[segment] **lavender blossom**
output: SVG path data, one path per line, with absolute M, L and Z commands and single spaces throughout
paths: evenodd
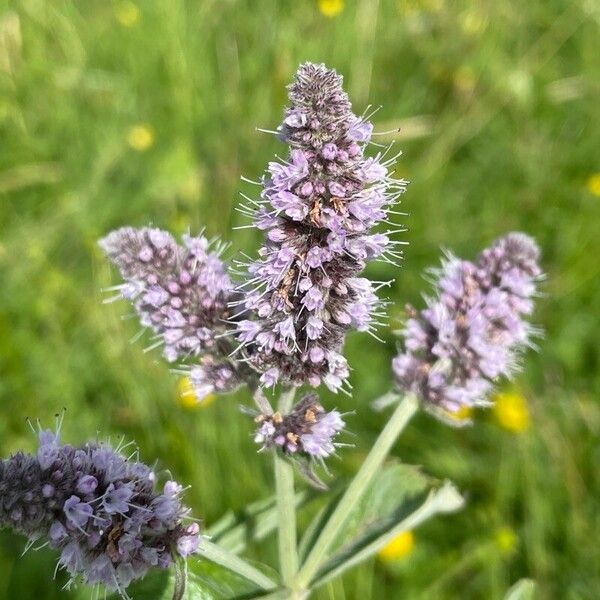
M 334 438 L 343 430 L 345 424 L 340 413 L 335 410 L 327 412 L 319 403 L 316 395 L 311 394 L 304 397 L 292 410 L 289 414 L 283 416 L 279 413 L 268 415 L 259 415 L 256 420 L 259 426 L 255 435 L 255 441 L 261 444 L 263 448 L 279 447 L 285 454 L 297 454 L 317 459 L 322 459 L 326 458 L 335 452 Z
M 102 584 L 126 597 L 124 590 L 131 582 L 144 576 L 150 568 L 168 568 L 177 555 L 184 557 L 196 551 L 199 543 L 199 527 L 197 523 L 183 524 L 191 512 L 181 502 L 182 487 L 173 481 L 166 481 L 162 492 L 156 491 L 156 477 L 151 468 L 142 463 L 126 458 L 106 444 L 93 442 L 80 447 L 60 444 L 58 435 L 50 431 L 40 431 L 38 452 L 33 455 L 18 453 L 5 460 L 0 460 L 0 528 L 9 528 L 30 538 L 29 546 L 41 539 L 46 540 L 49 546 L 61 552 L 58 565 L 71 575 L 70 584 L 80 578 L 87 584 Z
M 245 307 L 250 315 L 237 322 L 238 341 L 245 347 L 247 361 L 260 372 L 262 385 L 270 386 L 279 381 L 294 385 L 306 383 L 316 386 L 323 382 L 332 390 L 338 390 L 349 375 L 347 361 L 341 354 L 346 332 L 352 328 L 371 333 L 381 304 L 376 295 L 376 286 L 360 275 L 368 260 L 380 257 L 392 262 L 402 256 L 388 236 L 393 232 L 373 233 L 372 228 L 387 219 L 387 213 L 406 187 L 406 181 L 390 179 L 388 172 L 396 157 L 385 160 L 383 155 L 366 158 L 363 152 L 371 137 L 372 125 L 365 118 L 354 115 L 338 74 L 322 65 L 307 63 L 300 67 L 289 90 L 290 106 L 279 129 L 279 137 L 290 146 L 288 160 L 269 163 L 257 212 L 249 211 L 257 227 L 266 232 L 266 242 L 260 250 L 258 260 L 248 265 L 248 280 L 241 286 L 246 294 Z
M 482 252 L 475 263 L 450 256 L 435 273 L 437 296 L 427 300 L 427 308 L 419 312 L 408 306 L 409 315 L 404 332 L 405 351 L 394 359 L 393 368 L 397 385 L 401 391 L 416 393 L 428 408 L 441 416 L 458 411 L 461 407 L 484 406 L 489 404 L 488 397 L 497 378 L 509 376 L 518 368 L 518 357 L 537 331 L 524 318 L 532 313 L 537 280 L 542 276 L 538 263 L 539 249 L 531 238 L 521 233 L 510 233 Z
M 209 241 L 204 237 L 183 236 L 183 245 L 179 245 L 169 233 L 158 229 L 148 228 L 137 229 L 126 227 L 111 233 L 100 241 L 100 245 L 112 262 L 118 267 L 126 283 L 118 286 L 120 296 L 132 302 L 143 326 L 151 329 L 156 335 L 156 346 L 163 345 L 165 358 L 171 362 L 202 357 L 201 363 L 192 369 L 191 377 L 198 400 L 215 391 L 224 392 L 231 391 L 240 385 L 239 366 L 227 358 L 232 350 L 231 342 L 224 338 L 230 313 L 228 306 L 236 297 L 232 284 L 217 250 L 211 252 Z

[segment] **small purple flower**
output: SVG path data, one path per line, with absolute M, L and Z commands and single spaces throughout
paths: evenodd
M 411 307 L 404 331 L 405 351 L 394 359 L 393 368 L 398 389 L 416 393 L 430 410 L 443 417 L 465 406 L 487 406 L 489 394 L 497 378 L 510 376 L 518 367 L 518 356 L 530 344 L 531 336 L 540 333 L 523 318 L 531 313 L 538 280 L 541 276 L 538 247 L 532 239 L 522 233 L 510 233 L 482 252 L 475 263 L 450 257 L 435 274 L 437 295 L 427 300 L 427 307 L 419 312 Z
M 45 431 L 40 433 L 40 444 L 37 453 L 38 460 L 42 469 L 49 469 L 55 462 L 58 456 L 58 444 L 56 436 L 51 431 Z
M 88 521 L 93 514 L 93 509 L 88 503 L 82 502 L 78 496 L 73 495 L 64 503 L 63 510 L 68 521 L 76 527 L 79 528 L 83 527 Z
M 193 523 L 185 529 L 185 534 L 180 537 L 177 542 L 177 551 L 182 557 L 186 557 L 196 552 L 200 544 L 199 527 L 198 523 Z
M 264 372 L 260 379 L 261 384 L 265 387 L 273 387 L 277 383 L 279 376 L 279 370 L 275 367 L 273 367 Z
M 210 356 L 206 356 L 201 360 L 200 364 L 190 369 L 189 375 L 195 397 L 200 402 L 205 398 L 211 394 L 218 393 L 227 393 L 235 390 L 243 383 L 239 371 L 231 361 L 227 359 L 219 361 Z
M 127 484 L 122 485 L 117 488 L 112 482 L 108 487 L 102 499 L 103 507 L 107 514 L 124 514 L 128 512 L 129 508 L 129 502 L 134 494 L 134 492 L 131 486 Z
M 91 475 L 84 475 L 78 480 L 76 489 L 78 493 L 85 495 L 92 494 L 96 489 L 98 485 L 98 481 L 97 478 Z
M 322 292 L 317 286 L 313 286 L 305 293 L 301 301 L 304 306 L 307 310 L 312 312 L 320 310 L 324 307 L 324 297 Z

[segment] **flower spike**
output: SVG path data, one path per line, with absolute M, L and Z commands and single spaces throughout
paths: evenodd
M 209 241 L 202 235 L 195 237 L 183 235 L 183 244 L 178 244 L 171 234 L 161 229 L 124 227 L 111 233 L 100 241 L 100 245 L 110 260 L 118 267 L 125 282 L 119 287 L 119 296 L 132 302 L 143 326 L 152 329 L 158 341 L 152 346 L 164 345 L 164 357 L 171 362 L 199 359 L 199 363 L 189 368 L 195 395 L 199 400 L 214 392 L 231 392 L 244 382 L 240 371 L 244 371 L 244 377 L 250 382 L 254 377 L 250 370 L 243 365 L 230 360 L 234 340 L 227 333 L 230 327 L 231 311 L 230 304 L 238 298 L 218 250 L 213 250 Z
M 401 257 L 387 233 L 375 233 L 372 228 L 387 219 L 387 212 L 405 190 L 407 181 L 390 179 L 389 170 L 395 159 L 385 160 L 384 156 L 366 157 L 363 152 L 372 134 L 372 124 L 352 112 L 350 102 L 342 87 L 342 76 L 322 65 L 308 63 L 301 65 L 289 90 L 290 105 L 278 130 L 280 139 L 289 145 L 289 159 L 269 163 L 263 183 L 262 198 L 254 215 L 255 226 L 266 233 L 266 242 L 260 250 L 258 260 L 248 265 L 248 277 L 245 283 L 247 317 L 237 323 L 237 338 L 245 347 L 249 363 L 261 373 L 261 383 L 268 388 L 279 381 L 294 385 L 306 383 L 316 386 L 322 382 L 333 391 L 339 390 L 350 373 L 342 349 L 346 332 L 350 329 L 372 332 L 381 305 L 372 283 L 360 275 L 368 261 L 380 257 L 392 262 Z
M 488 397 L 497 379 L 509 376 L 518 369 L 518 358 L 523 349 L 531 344 L 531 337 L 540 333 L 524 319 L 532 312 L 537 280 L 541 277 L 538 246 L 531 238 L 521 233 L 510 233 L 482 252 L 475 263 L 450 256 L 434 274 L 436 279 L 436 297 L 427 300 L 427 307 L 419 312 L 408 306 L 409 317 L 404 330 L 404 351 L 393 360 L 393 368 L 397 386 L 401 391 L 417 393 L 426 407 L 443 418 L 455 413 L 464 407 L 489 406 Z M 457 420 L 447 419 L 450 424 L 456 424 Z
M 103 443 L 93 442 L 80 447 L 61 444 L 57 433 L 43 429 L 39 434 L 39 447 L 35 455 L 18 453 L 5 460 L 0 460 L 0 528 L 9 528 L 30 538 L 30 544 L 41 539 L 61 553 L 58 565 L 66 570 L 71 577 L 70 584 L 80 578 L 87 584 L 102 584 L 109 590 L 116 590 L 126 599 L 125 589 L 132 581 L 142 578 L 150 568 L 168 568 L 177 556 L 185 557 L 195 552 L 199 544 L 199 526 L 195 521 L 185 525 L 191 511 L 181 503 L 182 486 L 173 481 L 167 481 L 161 491 L 156 490 L 156 474 L 147 465 L 123 456 L 119 451 Z

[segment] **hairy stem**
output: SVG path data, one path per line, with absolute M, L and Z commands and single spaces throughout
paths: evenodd
M 277 584 L 271 579 L 246 561 L 204 538 L 202 540 L 197 554 L 236 573 L 265 590 L 269 591 L 278 588 Z
M 303 589 L 308 587 L 320 567 L 327 558 L 327 553 L 331 545 L 337 537 L 350 515 L 354 507 L 363 495 L 403 429 L 418 409 L 418 399 L 412 394 L 408 394 L 399 404 L 379 436 L 364 462 L 339 502 L 320 534 L 300 570 L 294 583 L 295 589 Z
M 274 471 L 275 475 L 278 521 L 278 541 L 279 561 L 282 579 L 284 586 L 290 586 L 298 570 L 297 538 L 295 504 L 294 481 L 293 466 L 275 450 L 274 455 Z M 283 415 L 289 413 L 292 407 L 295 391 L 295 387 L 283 392 L 279 400 L 278 411 Z
M 178 558 L 175 562 L 175 582 L 172 600 L 182 600 L 184 596 L 187 582 L 187 561 L 182 558 Z

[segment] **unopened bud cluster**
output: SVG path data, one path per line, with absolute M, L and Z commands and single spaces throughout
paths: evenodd
M 337 410 L 327 411 L 318 403 L 317 395 L 309 394 L 297 403 L 289 414 L 283 416 L 278 412 L 268 415 L 261 414 L 256 419 L 258 427 L 254 440 L 265 448 L 279 448 L 286 454 L 298 454 L 323 460 L 335 452 L 335 445 L 334 440 L 345 426 L 342 416 Z

